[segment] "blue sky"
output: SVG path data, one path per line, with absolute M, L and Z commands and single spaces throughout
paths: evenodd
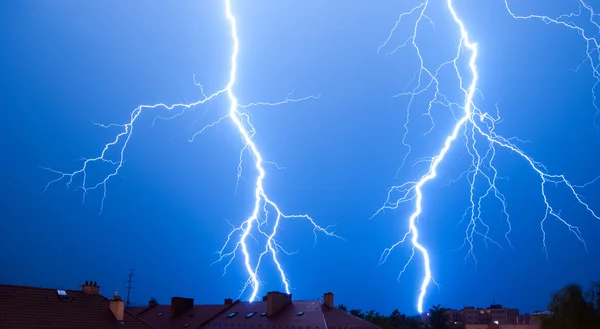
M 160 110 L 145 111 L 136 123 L 121 174 L 109 182 L 104 212 L 98 216 L 102 195 L 96 190 L 81 205 L 81 193 L 57 183 L 41 196 L 46 183 L 57 177 L 38 166 L 75 171 L 81 158 L 96 156 L 117 132 L 91 123 L 126 123 L 132 110 L 141 104 L 192 102 L 202 97 L 193 77 L 210 93 L 222 88 L 227 81 L 231 44 L 222 2 L 186 1 L 173 6 L 165 2 L 59 2 L 29 1 L 2 3 L 3 83 L 3 147 L 2 260 L 1 283 L 74 288 L 85 280 L 97 280 L 105 293 L 124 290 L 128 269 L 135 268 L 133 302 L 144 303 L 152 296 L 165 303 L 174 295 L 195 297 L 198 302 L 221 302 L 223 298 L 237 296 L 246 278 L 238 257 L 223 277 L 223 263 L 213 264 L 232 224 L 240 224 L 252 209 L 254 172 L 247 157 L 243 179 L 236 192 L 236 172 L 242 139 L 228 120 L 188 143 L 193 133 L 227 113 L 227 99 L 223 97 L 190 111 L 175 120 L 152 122 L 156 116 L 169 115 Z M 277 162 L 284 170 L 269 166 L 264 188 L 285 213 L 307 213 L 324 226 L 335 224 L 335 230 L 344 240 L 319 235 L 316 247 L 308 223 L 292 219 L 283 224 L 279 241 L 296 255 L 281 257 L 293 287 L 294 299 L 315 299 L 328 290 L 336 293 L 336 302 L 369 310 L 414 312 L 423 265 L 417 258 L 397 282 L 397 276 L 411 252 L 407 245 L 396 250 L 384 265 L 377 266 L 381 252 L 403 236 L 411 203 L 368 220 L 384 202 L 389 186 L 416 179 L 426 171 L 426 165 L 406 166 L 395 176 L 407 150 L 401 143 L 408 99 L 391 97 L 405 90 L 419 64 L 410 47 L 388 56 L 376 53 L 400 14 L 412 6 L 401 1 L 332 3 L 319 1 L 281 2 L 264 0 L 251 4 L 233 0 L 240 38 L 239 73 L 235 91 L 241 103 L 281 101 L 293 89 L 296 97 L 321 94 L 320 99 L 274 107 L 256 107 L 248 110 L 257 131 L 255 141 L 266 159 Z M 544 215 L 539 179 L 516 154 L 499 150 L 496 164 L 501 176 L 510 178 L 499 186 L 505 194 L 512 223 L 512 251 L 502 237 L 507 228 L 496 203 L 483 215 L 506 250 L 475 241 L 478 263 L 465 261 L 466 249 L 455 251 L 462 243 L 466 224 L 459 221 L 468 205 L 469 188 L 465 180 L 446 185 L 468 167 L 465 146 L 453 149 L 440 167 L 440 176 L 425 188 L 424 211 L 419 222 L 422 243 L 431 251 L 433 274 L 440 287 L 429 288 L 426 305 L 441 303 L 448 307 L 483 306 L 495 302 L 529 311 L 545 308 L 550 292 L 571 281 L 585 284 L 599 277 L 600 242 L 596 238 L 600 223 L 576 205 L 564 189 L 549 188 L 548 194 L 565 217 L 581 228 L 588 249 L 554 219 L 547 222 L 548 260 L 543 252 L 540 222 Z M 502 1 L 456 1 L 456 8 L 479 47 L 479 107 L 492 112 L 498 101 L 503 119 L 496 132 L 530 141 L 521 145 L 529 155 L 579 184 L 598 177 L 600 140 L 592 100 L 593 79 L 588 65 L 574 71 L 585 58 L 585 45 L 573 30 L 510 18 Z M 432 2 L 429 14 L 437 25 L 424 30 L 420 45 L 430 66 L 449 59 L 459 36 L 442 2 Z M 407 161 L 435 154 L 453 123 L 445 108 L 437 108 L 435 131 L 424 137 L 430 125 L 417 105 L 407 141 L 414 147 Z M 523 2 L 514 10 L 555 16 L 577 9 L 577 0 L 557 6 L 540 1 Z M 267 263 L 261 273 L 264 291 L 281 289 L 274 267 Z M 389 44 L 391 50 L 408 38 L 415 19 L 409 17 Z M 592 208 L 600 209 L 600 183 L 581 190 Z M 97 168 L 89 179 L 100 179 L 104 168 Z

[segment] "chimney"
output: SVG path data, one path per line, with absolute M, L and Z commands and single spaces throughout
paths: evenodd
M 231 305 L 233 304 L 233 300 L 231 298 L 227 298 L 224 300 L 224 304 L 227 305 Z
M 153 298 L 151 298 L 148 303 L 148 308 L 151 308 L 157 306 L 158 304 L 157 300 Z
M 110 302 L 110 309 L 114 316 L 117 321 L 123 321 L 124 319 L 125 304 L 124 302 L 119 295 L 115 292 L 114 297 Z
M 289 304 L 292 302 L 292 295 L 279 292 L 268 292 L 266 298 L 267 296 L 267 316 L 273 316 L 275 315 Z
M 334 308 L 334 295 L 332 292 L 328 292 L 323 294 L 324 300 L 323 305 L 329 308 Z
M 194 304 L 194 298 L 172 297 L 171 301 L 170 310 L 170 316 L 171 318 L 175 318 L 192 309 Z
M 82 287 L 82 291 L 84 294 L 95 295 L 99 294 L 99 289 L 101 288 L 97 285 L 96 281 L 87 281 L 86 279 L 85 284 L 81 285 Z

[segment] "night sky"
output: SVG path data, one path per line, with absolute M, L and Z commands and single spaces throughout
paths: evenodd
M 224 95 L 173 120 L 152 122 L 155 117 L 170 115 L 164 110 L 146 110 L 136 122 L 120 174 L 109 181 L 103 213 L 99 215 L 102 191 L 89 192 L 83 205 L 81 192 L 57 182 L 41 195 L 47 183 L 58 177 L 39 166 L 65 171 L 78 170 L 82 158 L 98 156 L 105 144 L 113 140 L 118 128 L 103 129 L 91 123 L 127 123 L 133 109 L 142 104 L 191 102 L 202 98 L 193 76 L 211 94 L 227 84 L 232 44 L 222 1 L 143 2 L 139 1 L 7 1 L 0 5 L 2 96 L 2 196 L 1 283 L 75 289 L 86 280 L 97 280 L 103 294 L 124 293 L 128 271 L 135 268 L 132 301 L 143 305 L 151 296 L 166 304 L 173 295 L 193 297 L 200 303 L 221 303 L 224 297 L 237 297 L 247 277 L 239 255 L 223 276 L 223 262 L 212 265 L 233 224 L 239 226 L 252 210 L 255 172 L 251 157 L 245 156 L 243 177 L 236 192 L 236 176 L 242 140 L 229 120 L 187 142 L 195 132 L 227 113 L 229 103 Z M 255 107 L 247 110 L 257 131 L 254 139 L 266 160 L 275 161 L 283 170 L 266 164 L 265 190 L 286 214 L 309 213 L 321 226 L 336 225 L 333 229 L 343 240 L 319 234 L 316 247 L 311 226 L 301 218 L 283 221 L 278 241 L 294 255 L 280 257 L 291 282 L 295 299 L 318 299 L 326 291 L 335 292 L 336 303 L 388 313 L 394 309 L 413 314 L 423 269 L 418 256 L 397 282 L 397 278 L 411 252 L 409 244 L 397 248 L 383 265 L 377 266 L 382 251 L 403 237 L 413 205 L 409 203 L 369 219 L 385 201 L 389 187 L 418 179 L 428 168 L 423 164 L 412 165 L 419 158 L 434 155 L 455 122 L 444 107 L 434 108 L 435 129 L 425 136 L 432 124 L 423 114 L 427 98 L 414 105 L 407 142 L 413 146 L 406 165 L 398 171 L 408 149 L 402 145 L 408 98 L 392 96 L 405 91 L 419 65 L 412 47 L 385 57 L 411 35 L 415 17 L 406 17 L 385 49 L 376 54 L 401 13 L 419 3 L 414 1 L 258 1 L 233 1 L 240 41 L 238 77 L 234 90 L 241 103 L 281 101 L 293 90 L 295 98 L 321 94 L 321 98 L 275 107 Z M 584 284 L 600 278 L 600 224 L 561 186 L 548 185 L 547 196 L 564 218 L 580 228 L 588 249 L 559 222 L 551 218 L 545 223 L 548 259 L 543 251 L 540 223 L 545 214 L 539 178 L 520 157 L 506 150 L 498 150 L 496 168 L 504 179 L 497 184 L 506 197 L 512 228 L 510 237 L 514 250 L 503 237 L 508 227 L 497 203 L 485 201 L 483 216 L 502 249 L 475 238 L 476 264 L 462 247 L 466 223 L 461 217 L 469 205 L 469 185 L 465 179 L 448 184 L 470 166 L 465 146 L 458 142 L 439 168 L 439 176 L 424 187 L 423 213 L 418 224 L 421 242 L 430 250 L 433 274 L 439 286 L 429 288 L 425 306 L 439 303 L 447 307 L 482 306 L 497 303 L 527 311 L 545 309 L 550 293 L 570 281 Z M 529 141 L 518 145 L 554 173 L 563 173 L 575 184 L 582 184 L 600 175 L 600 137 L 592 91 L 595 82 L 588 62 L 576 70 L 585 58 L 585 44 L 576 31 L 542 22 L 511 19 L 501 0 L 479 1 L 456 0 L 456 8 L 479 47 L 479 108 L 494 113 L 498 103 L 502 119 L 495 132 Z M 425 24 L 419 42 L 426 64 L 432 67 L 453 57 L 460 35 L 442 1 L 431 1 L 428 14 L 436 26 Z M 577 11 L 577 0 L 564 1 L 560 6 L 532 0 L 514 5 L 514 11 L 554 16 Z M 260 293 L 282 289 L 274 266 L 267 260 L 260 273 L 263 284 Z M 600 213 L 600 182 L 579 191 L 591 207 Z M 105 166 L 93 166 L 88 179 L 95 182 L 107 173 Z M 594 26 L 583 17 L 575 20 L 595 35 Z M 461 102 L 461 94 L 452 94 L 453 101 Z

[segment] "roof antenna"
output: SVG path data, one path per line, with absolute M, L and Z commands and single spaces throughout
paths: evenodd
M 128 276 L 127 295 L 126 304 L 126 308 L 129 308 L 130 304 L 130 296 L 132 288 L 132 281 L 133 273 L 134 269 L 130 269 L 129 275 Z

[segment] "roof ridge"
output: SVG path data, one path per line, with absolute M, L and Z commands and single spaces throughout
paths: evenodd
M 149 327 L 153 329 L 156 329 L 156 327 L 155 327 L 148 322 L 143 319 L 137 315 L 134 314 L 130 312 L 126 309 L 125 308 L 125 313 L 126 313 L 137 319 L 139 321 L 143 323 Z
M 340 312 L 348 316 L 350 316 L 363 322 L 369 325 L 369 326 L 373 326 L 380 327 L 376 325 L 372 323 L 371 323 L 364 319 L 354 315 L 349 312 L 345 311 L 342 310 L 334 306 L 334 307 L 328 308 L 328 309 Z M 327 307 L 322 303 L 320 304 L 324 307 Z
M 15 288 L 25 288 L 43 290 L 62 290 L 76 292 L 80 292 L 82 291 L 78 289 L 76 290 L 72 289 L 58 288 L 53 288 L 43 287 L 28 285 L 20 285 L 4 284 L 0 284 L 0 288 L 4 287 Z
M 156 304 L 154 305 L 145 307 L 144 310 L 143 310 L 135 315 L 138 317 L 143 314 L 150 310 L 151 309 L 152 309 L 160 305 L 161 304 Z
M 294 302 L 317 302 L 321 303 L 321 301 L 317 299 L 299 299 L 295 300 L 292 300 L 292 304 Z
M 238 299 L 220 311 L 213 315 L 203 322 L 198 326 L 198 329 L 200 329 L 205 325 L 209 323 L 216 318 L 232 308 L 233 306 L 238 304 L 242 302 Z

